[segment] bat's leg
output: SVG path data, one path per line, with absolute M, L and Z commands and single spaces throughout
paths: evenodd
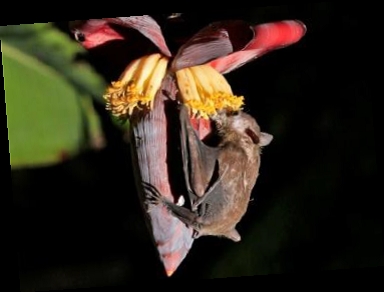
M 195 211 L 196 211 L 199 206 L 209 197 L 216 188 L 223 178 L 229 168 L 229 166 L 228 165 L 218 179 L 214 182 L 203 196 L 196 200 L 192 206 L 192 210 Z
M 198 211 L 198 213 L 200 217 L 204 217 L 207 211 L 208 205 L 209 204 L 204 204 L 200 203 L 200 209 L 197 211 L 197 206 L 196 209 L 197 213 Z
M 177 205 L 164 198 L 161 194 L 157 189 L 157 188 L 150 184 L 143 181 L 143 186 L 146 191 L 147 195 L 147 199 L 149 203 L 152 203 L 156 205 L 160 203 L 164 205 L 172 214 L 174 216 L 180 220 L 185 224 L 193 228 L 198 228 L 198 224 L 196 221 L 198 215 L 186 208 Z

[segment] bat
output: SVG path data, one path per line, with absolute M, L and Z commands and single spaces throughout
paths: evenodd
M 231 113 L 221 112 L 212 118 L 215 135 L 217 139 L 216 145 L 208 145 L 201 141 L 192 126 L 186 106 L 182 105 L 180 109 L 180 126 L 181 148 L 183 163 L 183 170 L 186 187 L 186 194 L 189 199 L 189 207 L 175 204 L 162 196 L 157 189 L 146 183 L 142 183 L 147 192 L 147 197 L 149 204 L 163 204 L 172 215 L 194 230 L 193 238 L 198 238 L 202 236 L 216 236 L 228 238 L 236 242 L 241 241 L 241 236 L 235 228 L 246 212 L 252 191 L 259 175 L 261 149 L 271 143 L 273 136 L 267 133 L 260 131 L 260 127 L 252 116 L 242 111 Z

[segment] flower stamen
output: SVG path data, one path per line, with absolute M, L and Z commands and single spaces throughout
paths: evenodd
M 113 82 L 104 95 L 104 98 L 107 102 L 106 109 L 110 111 L 113 115 L 118 117 L 131 116 L 136 108 L 140 111 L 152 109 L 154 99 L 160 87 L 166 73 L 169 59 L 159 54 L 153 54 L 135 60 L 129 64 L 117 82 Z
M 222 75 L 209 65 L 201 65 L 199 66 L 191 67 L 182 69 L 176 72 L 176 75 L 182 101 L 185 104 L 189 107 L 193 116 L 206 119 L 218 113 L 216 111 L 225 110 L 231 112 L 240 110 L 244 103 L 244 97 L 233 95 L 232 89 L 226 80 L 223 75 Z

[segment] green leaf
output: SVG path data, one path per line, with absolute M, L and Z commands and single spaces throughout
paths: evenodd
M 56 29 L 49 23 L 39 23 L 37 24 L 32 24 L 12 25 L 0 27 L 0 39 L 10 45 L 17 48 L 21 51 L 30 56 L 36 58 L 41 62 L 53 68 L 73 85 L 78 90 L 92 95 L 100 103 L 104 103 L 102 96 L 106 88 L 106 84 L 102 78 L 87 64 L 83 62 L 76 62 L 74 61 L 77 54 L 87 52 L 79 44 L 57 29 Z
M 0 30 L 2 56 L 9 144 L 10 148 L 10 160 L 12 168 L 45 166 L 58 163 L 72 157 L 89 148 L 99 148 L 103 146 L 103 135 L 99 119 L 93 107 L 91 96 L 98 96 L 100 101 L 105 85 L 103 80 L 86 64 L 78 65 L 73 61 L 76 53 L 81 51 L 81 47 L 56 29 L 47 24 L 9 26 Z

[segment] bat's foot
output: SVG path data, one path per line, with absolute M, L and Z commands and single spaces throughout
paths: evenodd
M 142 184 L 144 188 L 146 195 L 146 200 L 145 200 L 147 207 L 147 212 L 151 212 L 153 206 L 161 204 L 175 217 L 182 221 L 187 226 L 192 228 L 198 231 L 201 227 L 201 223 L 196 221 L 197 215 L 193 212 L 184 207 L 180 206 L 169 201 L 161 195 L 157 188 L 148 183 L 144 182 Z M 180 201 L 177 203 L 182 203 L 182 200 Z
M 150 184 L 146 182 L 142 182 L 142 183 L 145 193 L 146 199 L 145 197 L 145 202 L 147 206 L 147 212 L 150 212 L 152 209 L 152 207 L 160 204 L 163 203 L 163 199 L 161 194 L 157 189 L 157 188 Z

